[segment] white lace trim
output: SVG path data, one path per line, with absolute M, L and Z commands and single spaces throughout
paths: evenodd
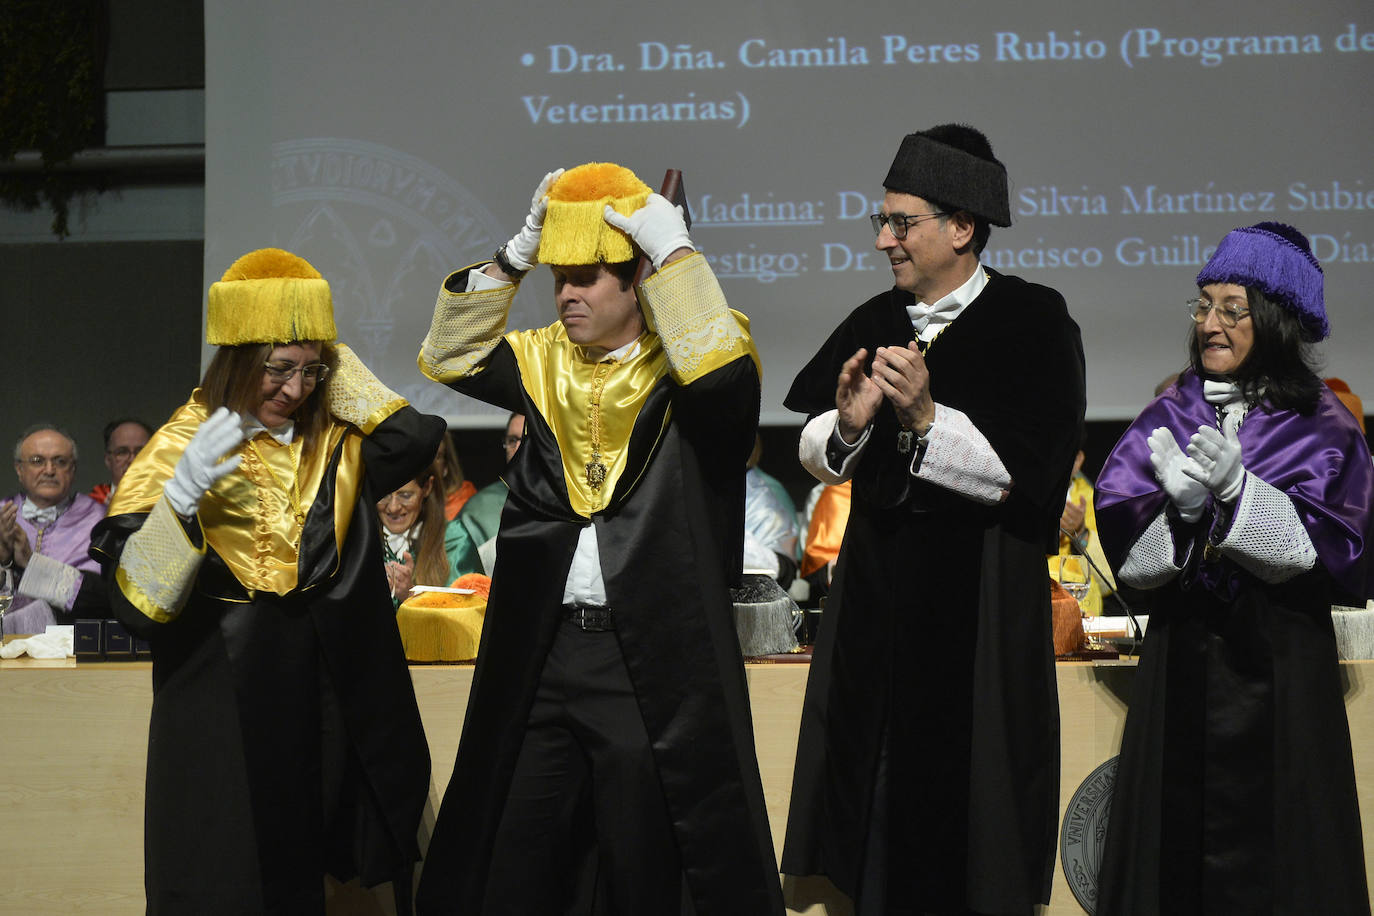
M 159 622 L 168 622 L 180 613 L 205 554 L 191 543 L 166 499 L 159 499 L 141 528 L 128 537 L 120 559 L 117 579 L 126 598 L 145 615 Z
M 914 473 L 919 478 L 985 505 L 996 505 L 1007 498 L 1012 482 L 1011 476 L 989 442 L 966 414 L 936 403 L 935 420 L 926 442 L 925 453 Z
M 747 351 L 749 338 L 736 314 L 728 307 L 724 294 L 704 258 L 698 254 L 673 263 L 650 277 L 641 287 L 641 298 L 649 317 L 651 327 L 659 336 L 673 377 L 680 381 L 693 380 L 713 353 L 730 357 Z M 712 360 L 711 365 L 719 365 L 719 360 Z
M 404 400 L 384 384 L 369 370 L 348 346 L 338 345 L 338 369 L 330 380 L 327 389 L 329 411 L 335 417 L 358 427 L 366 433 L 371 433 L 370 421 L 386 411 Z
M 74 567 L 40 553 L 33 553 L 18 588 L 19 595 L 42 601 L 53 607 L 70 610 L 80 586 L 82 572 Z
M 1165 513 L 1161 511 L 1150 523 L 1131 547 L 1117 572 L 1117 580 L 1137 588 L 1156 588 L 1175 578 L 1182 568 L 1174 565 L 1175 545 Z
M 1225 555 L 1266 583 L 1283 582 L 1313 568 L 1317 559 L 1317 553 L 1306 530 L 1301 523 L 1291 499 L 1284 493 L 1247 471 L 1241 497 L 1236 506 L 1233 521 L 1226 536 L 1217 546 Z

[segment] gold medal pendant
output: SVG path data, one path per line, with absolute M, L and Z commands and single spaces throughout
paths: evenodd
M 591 461 L 585 465 L 585 474 L 588 484 L 593 491 L 599 491 L 607 476 L 607 468 L 600 460 L 600 453 L 594 453 Z

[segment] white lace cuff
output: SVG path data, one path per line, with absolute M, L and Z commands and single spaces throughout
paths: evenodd
M 912 463 L 912 473 L 917 477 L 985 505 L 996 505 L 1007 498 L 1012 482 L 1011 476 L 986 438 L 965 413 L 936 403 L 934 423 Z
M 832 485 L 842 483 L 851 478 L 871 432 L 871 427 L 866 429 L 856 444 L 850 445 L 839 442 L 833 450 L 844 455 L 839 468 L 832 467 L 829 462 L 832 440 L 832 436 L 837 436 L 837 426 L 838 410 L 832 409 L 813 418 L 804 426 L 799 443 L 799 461 L 821 483 Z
M 1229 530 L 1216 546 L 1228 557 L 1266 583 L 1283 582 L 1313 568 L 1317 559 L 1316 551 L 1298 516 L 1291 499 L 1284 493 L 1247 471 L 1240 499 L 1236 505 Z
M 51 606 L 70 610 L 79 591 L 83 573 L 74 567 L 42 554 L 33 553 L 18 587 L 19 596 L 40 600 Z
M 1137 588 L 1154 588 L 1162 585 L 1174 578 L 1181 572 L 1182 567 L 1173 565 L 1176 551 L 1173 537 L 1165 511 L 1161 511 L 1151 522 L 1131 547 L 1117 572 L 1117 577 L 1120 581 Z
M 729 308 L 718 281 L 703 255 L 695 253 L 658 269 L 642 284 L 639 291 L 649 329 L 659 336 L 673 378 L 680 384 L 688 384 L 745 354 L 754 353 L 746 319 Z
M 176 618 L 184 605 L 205 554 L 204 548 L 193 545 L 165 497 L 156 503 L 141 528 L 127 538 L 116 573 L 116 581 L 125 598 L 144 615 L 157 623 L 166 623 Z

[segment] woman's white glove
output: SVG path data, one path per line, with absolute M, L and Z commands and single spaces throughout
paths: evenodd
M 244 438 L 239 416 L 222 406 L 203 422 L 189 442 L 176 466 L 172 477 L 165 486 L 164 493 L 171 507 L 180 516 L 189 517 L 195 514 L 201 499 L 217 481 L 237 468 L 242 460 L 242 455 L 235 455 L 223 461 L 219 459 L 240 444 Z
M 1190 465 L 1184 468 L 1184 473 L 1213 492 L 1221 502 L 1233 505 L 1242 492 L 1245 471 L 1242 462 L 1241 448 L 1236 430 L 1229 430 L 1225 435 L 1214 427 L 1200 426 L 1197 433 L 1192 436 L 1187 447 L 1187 452 L 1192 461 Z
M 1162 427 L 1154 429 L 1148 439 L 1151 454 L 1150 459 L 1157 479 L 1185 522 L 1195 522 L 1201 517 L 1207 496 L 1207 487 L 1186 471 L 1190 466 L 1195 468 L 1196 464 L 1184 454 L 1168 428 Z
M 688 233 L 681 207 L 674 205 L 658 193 L 651 193 L 645 205 L 629 216 L 622 215 L 609 204 L 604 208 L 604 219 L 608 224 L 627 233 L 651 261 L 655 269 L 660 268 L 669 255 L 681 248 L 696 250 Z
M 538 253 L 542 231 L 542 224 L 548 205 L 547 195 L 551 186 L 563 174 L 564 169 L 560 168 L 547 174 L 537 187 L 531 200 L 530 211 L 521 230 L 504 246 L 505 258 L 510 265 L 518 270 L 527 271 L 533 268 L 538 262 Z

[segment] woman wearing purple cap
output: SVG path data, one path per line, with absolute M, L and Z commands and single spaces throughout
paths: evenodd
M 1310 369 L 1309 345 L 1327 336 L 1322 273 L 1305 236 L 1286 224 L 1263 223 L 1229 232 L 1198 276 L 1199 294 L 1187 304 L 1196 327 L 1189 344 L 1190 368 L 1137 418 L 1111 453 L 1099 478 L 1096 506 L 1100 537 L 1122 581 L 1156 592 L 1124 735 L 1100 877 L 1097 914 L 1222 913 L 1370 913 L 1358 805 L 1330 608 L 1337 596 L 1367 597 L 1365 550 L 1374 492 L 1370 453 L 1353 417 Z

